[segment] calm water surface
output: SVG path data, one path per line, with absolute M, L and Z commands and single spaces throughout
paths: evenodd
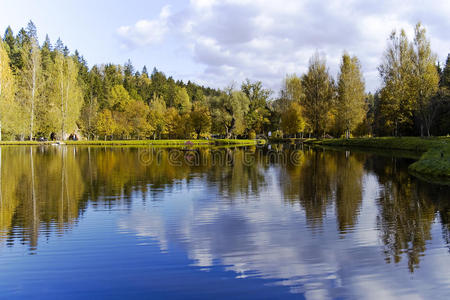
M 408 174 L 407 167 L 411 161 L 394 157 L 344 151 L 302 149 L 274 146 L 270 149 L 248 148 L 204 148 L 194 151 L 169 149 L 50 146 L 46 147 L 1 147 L 0 240 L 0 299 L 140 298 L 157 299 L 220 298 L 373 299 L 449 299 L 450 293 L 450 188 L 421 182 Z

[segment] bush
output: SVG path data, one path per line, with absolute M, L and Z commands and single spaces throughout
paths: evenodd
M 280 130 L 276 130 L 273 134 L 273 138 L 283 138 L 283 132 Z

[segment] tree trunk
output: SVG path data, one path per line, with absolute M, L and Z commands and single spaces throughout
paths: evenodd
M 60 89 L 61 97 L 61 133 L 61 140 L 64 140 L 64 104 L 64 91 L 63 80 L 63 76 L 62 71 L 60 75 L 61 77 Z
M 31 104 L 30 123 L 30 141 L 33 140 L 34 113 L 34 103 L 35 99 L 36 81 L 36 63 L 38 62 L 33 61 L 32 80 L 32 87 Z

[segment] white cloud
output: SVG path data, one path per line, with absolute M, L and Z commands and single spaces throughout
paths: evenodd
M 157 19 L 151 20 L 140 20 L 131 26 L 122 26 L 118 28 L 117 32 L 119 36 L 123 39 L 127 46 L 142 46 L 155 44 L 161 42 L 166 34 L 169 30 L 168 21 L 171 14 L 170 10 L 170 6 L 164 6 L 161 11 Z
M 262 80 L 267 86 L 277 89 L 285 74 L 293 72 L 299 74 L 305 71 L 308 63 L 308 57 L 317 50 L 327 54 L 327 60 L 333 75 L 337 74 L 340 58 L 344 50 L 360 58 L 365 76 L 368 90 L 374 91 L 378 86 L 378 78 L 377 67 L 380 62 L 389 34 L 394 29 L 405 28 L 410 34 L 416 21 L 422 21 L 427 29 L 433 48 L 441 60 L 445 58 L 450 48 L 450 34 L 448 30 L 450 26 L 450 5 L 441 1 L 430 1 L 425 4 L 421 0 L 408 1 L 388 1 L 384 0 L 350 1 L 336 0 L 326 1 L 304 0 L 282 0 L 278 1 L 260 0 L 246 1 L 228 0 L 223 1 L 207 0 L 191 0 L 187 8 L 172 14 L 166 6 L 157 19 L 140 21 L 132 26 L 122 26 L 118 31 L 120 36 L 129 44 L 137 46 L 150 45 L 163 41 L 164 35 L 175 35 L 177 42 L 189 52 L 193 61 L 203 66 L 205 72 L 197 74 L 197 81 L 221 88 L 232 80 L 239 81 L 247 77 L 256 80 Z

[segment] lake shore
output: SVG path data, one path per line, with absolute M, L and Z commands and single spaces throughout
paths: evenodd
M 353 147 L 370 149 L 415 151 L 422 154 L 418 160 L 409 166 L 409 171 L 418 177 L 424 178 L 428 181 L 432 181 L 437 183 L 450 182 L 450 137 L 432 137 L 428 138 L 412 137 L 381 137 L 379 138 L 362 138 L 340 139 L 304 139 L 303 143 L 314 145 L 344 147 Z
M 211 145 L 255 145 L 265 143 L 265 140 L 238 139 L 222 139 L 200 140 L 191 139 L 193 140 L 184 140 L 105 140 L 90 140 L 68 141 L 42 141 L 44 142 L 36 141 L 1 141 L 0 145 L 49 145 L 58 144 L 88 146 L 90 145 L 97 146 L 153 146 L 151 145 L 160 146 L 188 146 Z

